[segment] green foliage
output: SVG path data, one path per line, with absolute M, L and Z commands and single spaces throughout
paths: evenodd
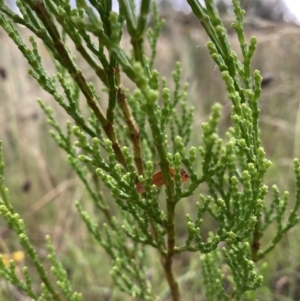
M 66 272 L 56 257 L 55 252 L 49 237 L 46 237 L 47 241 L 47 245 L 49 252 L 49 259 L 53 265 L 52 269 L 52 273 L 57 282 L 55 287 L 51 278 L 48 276 L 44 266 L 26 232 L 24 223 L 18 214 L 14 212 L 13 208 L 9 204 L 9 193 L 3 182 L 3 161 L 1 157 L 1 192 L 1 198 L 0 213 L 12 230 L 16 233 L 21 244 L 29 258 L 31 259 L 39 278 L 42 288 L 39 293 L 34 292 L 32 282 L 29 271 L 25 266 L 23 269 L 23 279 L 22 281 L 16 273 L 15 264 L 14 260 L 10 261 L 7 267 L 2 260 L 2 256 L 0 256 L 0 273 L 1 277 L 19 288 L 28 296 L 34 300 L 62 300 L 61 294 L 63 295 L 69 300 L 77 301 L 82 300 L 80 294 L 73 292 L 67 276 Z M 0 146 L 1 156 L 2 154 L 2 141 Z M 57 289 L 60 288 L 61 292 Z
M 246 42 L 243 27 L 244 12 L 236 0 L 232 0 L 236 21 L 232 24 L 240 43 L 242 59 L 231 49 L 227 34 L 213 2 L 206 0 L 204 6 L 195 0 L 187 0 L 210 39 L 206 47 L 220 71 L 232 103 L 232 125 L 223 137 L 219 137 L 218 124 L 221 114 L 221 105 L 213 104 L 210 118 L 201 127 L 201 145 L 190 146 L 194 111 L 188 104 L 188 86 L 181 83 L 181 67 L 179 63 L 175 66 L 172 84 L 161 78 L 158 70 L 154 70 L 157 42 L 162 26 L 155 3 L 152 7 L 154 27 L 147 30 L 152 1 L 142 0 L 138 16 L 133 0 L 119 0 L 119 14 L 112 12 L 112 1 L 77 1 L 75 10 L 67 2 L 59 0 L 22 0 L 17 3 L 22 15 L 15 14 L 2 2 L 0 6 L 0 24 L 19 48 L 31 67 L 29 73 L 56 101 L 74 121 L 66 123 L 66 130 L 56 121 L 52 110 L 39 99 L 39 104 L 47 116 L 52 130 L 51 135 L 68 156 L 68 161 L 85 186 L 95 207 L 107 220 L 101 227 L 85 208 L 85 203 L 76 202 L 76 207 L 89 232 L 106 252 L 112 261 L 111 278 L 119 290 L 130 296 L 144 300 L 159 300 L 159 295 L 147 276 L 150 248 L 156 249 L 169 288 L 171 300 L 178 301 L 182 297 L 173 263 L 174 257 L 184 252 L 201 252 L 202 275 L 207 300 L 242 300 L 247 291 L 255 290 L 263 284 L 258 264 L 276 245 L 287 231 L 299 222 L 298 210 L 300 203 L 300 166 L 298 160 L 294 161 L 297 189 L 290 212 L 286 212 L 289 198 L 288 191 L 281 194 L 277 186 L 273 186 L 273 199 L 268 203 L 268 188 L 264 183 L 265 175 L 271 163 L 267 158 L 260 139 L 258 100 L 260 96 L 262 78 L 258 70 L 251 72 L 251 62 L 257 43 L 255 36 Z M 41 290 L 33 286 L 28 269 L 23 269 L 24 281 L 16 275 L 14 261 L 7 267 L 1 260 L 0 275 L 35 300 L 82 300 L 81 295 L 73 290 L 66 271 L 56 255 L 49 237 L 46 238 L 51 266 L 51 278 L 26 232 L 23 222 L 15 212 L 4 182 L 4 164 L 1 156 L 0 165 L 1 215 L 17 235 L 28 256 L 32 261 L 41 284 Z M 175 231 L 177 222 L 175 215 L 179 202 L 197 193 L 198 188 L 201 192 L 193 213 L 186 213 L 186 240 L 180 245 Z M 34 36 L 30 37 L 30 48 L 25 44 L 15 24 L 22 24 L 44 43 L 51 54 L 57 73 L 50 76 L 44 66 Z M 106 95 L 102 96 L 98 87 L 87 81 L 68 46 L 71 40 L 80 55 L 95 73 Z M 207 215 L 218 225 L 206 238 L 200 233 Z M 270 242 L 261 247 L 261 242 L 268 227 L 275 223 L 277 230 Z M 124 34 L 130 35 L 132 53 L 128 53 L 120 45 Z M 124 88 L 121 80 L 126 75 L 135 88 Z M 181 172 L 190 174 L 188 186 L 184 185 Z M 146 36 L 150 47 L 150 54 L 145 51 Z M 118 213 L 112 211 L 112 202 L 118 207 Z M 144 189 L 140 194 L 139 185 Z M 157 186 L 163 185 L 164 191 Z

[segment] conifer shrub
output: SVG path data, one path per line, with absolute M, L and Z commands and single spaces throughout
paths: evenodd
M 209 39 L 207 48 L 227 88 L 228 96 L 232 104 L 231 125 L 224 136 L 219 135 L 218 122 L 221 116 L 221 104 L 212 104 L 210 117 L 197 129 L 201 134 L 201 141 L 194 146 L 191 137 L 194 122 L 194 109 L 189 103 L 188 86 L 181 83 L 181 64 L 177 63 L 172 74 L 173 84 L 161 77 L 159 71 L 154 68 L 157 42 L 164 23 L 159 16 L 156 3 L 149 0 L 142 0 L 138 11 L 133 0 L 119 0 L 119 13 L 112 11 L 112 0 L 76 1 L 76 7 L 72 8 L 69 2 L 60 0 L 21 0 L 17 2 L 21 14 L 14 13 L 2 0 L 0 4 L 0 24 L 17 46 L 30 66 L 29 73 L 71 117 L 64 128 L 58 123 L 52 110 L 40 98 L 38 101 L 52 128 L 51 135 L 68 157 L 68 162 L 82 182 L 95 209 L 106 221 L 103 225 L 93 218 L 85 208 L 85 203 L 77 202 L 76 208 L 89 234 L 107 254 L 111 261 L 111 279 L 120 292 L 137 300 L 186 300 L 186 292 L 180 288 L 179 276 L 173 262 L 185 253 L 200 259 L 201 273 L 193 278 L 202 278 L 200 290 L 207 300 L 255 300 L 255 291 L 262 285 L 261 262 L 273 250 L 284 235 L 300 221 L 297 212 L 300 202 L 300 167 L 298 159 L 294 160 L 296 192 L 291 198 L 287 191 L 281 192 L 275 183 L 272 187 L 265 186 L 265 175 L 271 164 L 261 144 L 258 103 L 261 92 L 262 77 L 258 70 L 251 71 L 251 60 L 256 49 L 256 37 L 246 41 L 243 28 L 244 11 L 237 0 L 232 1 L 236 21 L 232 24 L 239 41 L 242 55 L 240 60 L 232 49 L 225 29 L 212 0 L 206 0 L 205 5 L 196 0 L 187 1 Z M 22 275 L 16 273 L 15 260 L 0 260 L 0 277 L 15 286 L 26 296 L 33 300 L 83 300 L 81 293 L 74 287 L 48 235 L 46 241 L 50 270 L 30 239 L 21 216 L 16 212 L 4 180 L 4 163 L 1 151 L 0 166 L 0 215 L 17 235 L 26 255 L 31 261 L 39 281 L 35 284 L 27 267 L 23 268 Z M 169 292 L 163 298 L 147 274 L 153 254 L 158 257 Z M 191 212 L 185 212 L 185 235 L 182 243 L 176 232 L 178 205 L 196 194 L 198 198 Z M 97 86 L 88 82 L 71 51 L 71 44 L 75 46 L 77 56 L 81 57 L 96 75 L 99 82 Z M 48 75 L 37 46 L 37 39 L 43 42 L 51 55 L 57 73 Z M 18 23 L 31 30 L 30 47 L 25 44 L 18 30 Z M 130 35 L 131 52 L 120 46 L 124 35 Z M 215 225 L 206 236 L 200 232 L 208 219 Z M 261 243 L 268 227 L 276 229 L 268 242 Z M 130 87 L 124 86 L 124 77 L 132 83 Z M 150 51 L 145 51 L 145 44 L 149 45 Z

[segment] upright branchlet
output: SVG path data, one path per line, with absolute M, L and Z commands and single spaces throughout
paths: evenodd
M 289 196 L 288 192 L 281 193 L 276 185 L 272 186 L 273 198 L 267 206 L 268 188 L 264 183 L 264 177 L 271 163 L 267 158 L 260 140 L 258 100 L 260 96 L 262 77 L 257 69 L 251 74 L 251 61 L 256 49 L 257 40 L 254 36 L 247 43 L 243 27 L 244 11 L 237 0 L 232 0 L 236 20 L 232 25 L 237 34 L 242 54 L 241 62 L 232 49 L 225 29 L 212 0 L 205 0 L 205 6 L 197 0 L 187 0 L 210 39 L 207 48 L 226 85 L 228 97 L 232 103 L 232 125 L 223 139 L 217 131 L 222 107 L 218 104 L 213 105 L 211 115 L 201 126 L 201 141 L 192 147 L 194 108 L 189 105 L 188 86 L 181 83 L 182 68 L 178 62 L 172 75 L 175 88 L 171 89 L 166 79 L 161 79 L 159 71 L 154 69 L 157 41 L 164 22 L 159 19 L 156 3 L 152 5 L 154 26 L 147 30 L 147 23 L 152 1 L 142 0 L 137 17 L 133 0 L 119 0 L 119 14 L 112 12 L 112 1 L 77 1 L 77 7 L 73 10 L 68 2 L 59 0 L 22 0 L 17 3 L 23 16 L 15 14 L 4 4 L 0 2 L 0 24 L 19 48 L 31 67 L 30 74 L 72 118 L 64 131 L 55 118 L 53 112 L 39 99 L 39 103 L 53 129 L 51 135 L 67 154 L 69 163 L 83 183 L 96 208 L 106 219 L 101 225 L 77 202 L 76 207 L 89 232 L 112 259 L 111 277 L 121 292 L 145 300 L 158 300 L 147 276 L 146 250 L 149 246 L 157 251 L 173 301 L 179 301 L 181 296 L 177 279 L 174 272 L 173 259 L 175 255 L 184 252 L 201 252 L 202 275 L 207 300 L 241 300 L 246 291 L 255 290 L 262 284 L 262 278 L 255 269 L 255 263 L 265 257 L 276 245 L 287 231 L 300 222 L 297 214 L 300 204 L 300 166 L 298 160 L 294 161 L 297 191 L 293 207 L 286 218 Z M 68 300 L 82 300 L 81 295 L 73 290 L 67 274 L 57 257 L 49 237 L 47 242 L 53 275 L 57 285 L 52 284 L 39 257 L 27 235 L 22 220 L 14 211 L 4 180 L 4 162 L 0 151 L 0 213 L 18 235 L 20 242 L 32 261 L 42 282 L 41 294 L 35 294 L 28 270 L 24 269 L 24 282 L 17 277 L 13 261 L 6 267 L 0 259 L 0 275 L 35 300 L 61 300 L 61 293 Z M 179 202 L 195 193 L 197 189 L 201 190 L 194 214 L 186 214 L 186 235 L 184 244 L 178 246 L 175 215 Z M 45 70 L 36 39 L 30 37 L 31 48 L 26 46 L 14 23 L 24 25 L 46 45 L 53 58 L 57 73 L 51 76 Z M 88 83 L 66 41 L 72 41 L 78 53 L 96 75 L 107 95 L 107 110 L 103 109 L 103 96 L 99 96 L 98 84 Z M 201 233 L 205 216 L 209 216 L 218 225 L 205 240 Z M 133 55 L 128 54 L 120 45 L 124 29 L 125 20 Z M 260 247 L 265 230 L 276 223 L 276 233 L 266 246 Z M 127 76 L 135 86 L 134 90 L 126 89 L 122 84 L 122 74 Z M 187 172 L 190 182 L 183 188 L 181 170 Z M 146 33 L 150 45 L 151 55 L 145 54 Z M 88 113 L 80 107 L 81 97 L 85 99 Z M 111 201 L 116 204 L 118 215 L 110 208 Z M 230 284 L 229 290 L 224 284 L 225 278 Z M 222 269 L 225 264 L 228 269 L 226 274 Z M 166 189 L 161 195 L 160 185 Z

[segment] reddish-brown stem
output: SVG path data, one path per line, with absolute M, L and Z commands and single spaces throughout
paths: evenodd
M 124 92 L 120 87 L 117 92 L 117 98 L 118 102 L 123 114 L 126 123 L 129 131 L 129 135 L 133 145 L 134 153 L 134 158 L 135 162 L 138 172 L 139 175 L 143 174 L 142 154 L 141 151 L 140 135 L 140 131 L 133 117 L 130 109 L 126 100 L 126 98 Z
M 178 284 L 175 278 L 174 279 L 174 274 L 172 268 L 172 257 L 169 258 L 169 259 L 165 261 L 164 268 L 165 275 L 169 285 L 171 293 L 172 299 L 172 301 L 180 301 L 180 293 Z M 168 254 L 167 257 L 168 259 Z
M 251 258 L 253 262 L 256 262 L 258 260 L 257 256 L 260 246 L 260 241 L 259 243 L 260 237 L 260 219 L 259 219 L 256 224 L 254 229 L 252 237 L 251 254 Z
M 167 201 L 167 236 L 168 234 L 167 241 L 167 253 L 164 258 L 163 262 L 164 272 L 170 288 L 173 301 L 179 301 L 180 299 L 180 292 L 178 284 L 174 276 L 173 268 L 172 266 L 172 262 L 174 254 L 175 242 L 175 226 L 174 222 L 175 212 L 175 208 L 176 204 L 172 199 L 168 198 Z
M 126 162 L 121 150 L 120 146 L 116 138 L 113 126 L 109 123 L 107 121 L 106 117 L 93 93 L 80 69 L 76 66 L 63 42 L 57 29 L 48 12 L 45 8 L 43 1 L 28 1 L 27 2 L 30 6 L 36 13 L 44 25 L 53 41 L 54 46 L 60 56 L 62 63 L 77 83 L 85 97 L 88 104 L 101 124 L 107 136 L 112 142 L 114 151 L 116 155 L 116 159 L 126 168 Z

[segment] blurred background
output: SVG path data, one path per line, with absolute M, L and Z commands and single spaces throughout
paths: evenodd
M 50 234 L 59 256 L 67 270 L 75 289 L 83 293 L 85 300 L 132 300 L 116 291 L 110 279 L 109 272 L 111 265 L 110 259 L 89 236 L 74 206 L 75 201 L 84 202 L 84 207 L 101 225 L 104 219 L 93 207 L 84 188 L 67 163 L 66 155 L 56 144 L 50 136 L 48 122 L 35 100 L 39 97 L 54 109 L 56 118 L 62 126 L 70 119 L 54 101 L 27 73 L 28 65 L 17 48 L 4 31 L 0 29 L 0 138 L 4 144 L 4 155 L 6 167 L 6 181 L 16 211 L 20 213 L 25 222 L 29 235 L 41 256 L 46 256 L 44 234 Z M 263 90 L 260 102 L 261 116 L 260 121 L 262 142 L 268 157 L 273 163 L 267 175 L 266 181 L 270 186 L 276 183 L 282 190 L 290 190 L 290 203 L 294 201 L 295 189 L 292 160 L 300 157 L 300 54 L 299 1 L 267 0 L 243 0 L 240 5 L 246 9 L 245 30 L 248 39 L 255 34 L 258 40 L 258 47 L 253 60 L 253 70 L 259 69 L 264 78 Z M 182 83 L 189 83 L 189 105 L 195 107 L 195 119 L 191 145 L 199 146 L 201 135 L 199 131 L 202 122 L 207 120 L 212 105 L 216 102 L 223 104 L 223 113 L 219 132 L 224 134 L 230 125 L 231 106 L 219 71 L 210 57 L 205 45 L 209 41 L 198 21 L 191 13 L 185 1 L 159 1 L 160 15 L 167 20 L 159 41 L 155 68 L 171 82 L 171 74 L 177 61 L 182 62 L 183 76 Z M 285 237 L 273 252 L 259 266 L 264 276 L 264 286 L 258 291 L 257 300 L 300 300 L 300 264 L 299 260 L 300 230 L 299 225 Z M 204 300 L 199 254 L 182 254 L 175 260 L 176 270 L 185 300 Z M 159 267 L 159 258 L 151 249 L 148 273 L 156 292 L 164 301 L 169 299 L 166 283 L 162 280 L 163 272 Z M 240 55 L 239 43 L 230 25 L 233 20 L 231 1 L 219 0 L 217 4 L 224 24 L 228 31 L 232 47 Z M 15 236 L 1 219 L 0 224 L 0 253 L 10 253 L 20 250 Z M 179 203 L 178 224 L 177 233 L 180 240 L 186 237 L 185 212 L 192 212 L 198 197 L 192 197 Z M 20 291 L 0 281 L 0 286 L 4 300 L 27 300 Z M 102 86 L 91 70 L 78 55 L 77 60 L 85 75 L 100 91 Z M 51 58 L 41 43 L 38 44 L 45 67 L 51 76 L 55 71 Z M 26 44 L 30 33 L 26 28 L 18 26 Z M 215 225 L 207 221 L 203 226 L 203 233 L 214 230 Z M 125 33 L 123 43 L 126 49 L 129 44 L 129 38 Z M 275 232 L 275 228 L 268 231 L 265 241 Z

